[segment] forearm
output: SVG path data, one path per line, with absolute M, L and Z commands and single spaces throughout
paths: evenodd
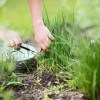
M 6 39 L 4 38 L 7 38 L 9 34 L 8 30 L 4 29 L 0 29 L 0 40 L 2 40 L 2 41 Z
M 0 40 L 3 41 L 3 34 L 0 33 Z
M 42 0 L 29 0 L 31 12 L 32 17 L 32 21 L 34 29 L 35 35 L 35 40 L 37 41 L 38 45 L 39 51 L 46 50 L 48 47 L 49 49 L 49 44 L 48 43 L 50 39 L 51 41 L 55 39 L 54 38 L 51 34 L 49 30 L 44 24 L 42 18 Z
M 43 25 L 42 14 L 42 0 L 29 0 L 30 7 L 32 18 L 32 23 L 34 28 L 40 26 L 38 25 Z

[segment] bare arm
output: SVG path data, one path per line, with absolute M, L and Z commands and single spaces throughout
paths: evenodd
M 49 40 L 54 40 L 54 38 L 51 34 L 47 27 L 44 25 L 42 17 L 42 0 L 29 0 L 31 12 L 32 17 L 32 21 L 35 34 L 35 40 L 37 41 L 40 52 L 41 50 L 45 50 L 50 46 L 48 44 Z
M 33 25 L 34 28 L 38 26 L 39 25 L 43 25 L 42 14 L 42 0 L 29 0 L 31 12 L 33 23 L 32 21 Z

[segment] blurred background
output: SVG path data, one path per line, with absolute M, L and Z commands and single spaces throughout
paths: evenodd
M 43 13 L 44 17 L 46 13 L 45 10 L 46 10 L 48 15 L 51 17 L 53 16 L 57 16 L 58 14 L 62 14 L 62 11 L 65 14 L 69 23 L 74 22 L 74 23 L 79 25 L 82 29 L 83 28 L 89 27 L 96 26 L 96 27 L 87 32 L 90 34 L 92 33 L 93 37 L 97 39 L 99 37 L 100 29 L 100 0 L 43 0 Z M 0 26 L 2 26 L 6 27 L 10 29 L 12 29 L 21 33 L 21 37 L 24 38 L 29 37 L 27 36 L 33 35 L 33 30 L 32 25 L 30 12 L 28 0 L 0 0 Z

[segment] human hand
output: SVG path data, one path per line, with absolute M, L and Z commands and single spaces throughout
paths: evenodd
M 45 50 L 49 48 L 49 43 L 50 41 L 54 41 L 54 38 L 51 34 L 49 30 L 45 25 L 42 25 L 34 28 L 35 34 L 35 39 L 38 44 L 39 51 Z
M 11 31 L 12 30 L 3 29 L 5 30 L 0 30 L 0 35 L 5 44 L 10 47 L 13 47 L 17 50 L 19 50 L 22 43 L 22 42 L 17 32 Z

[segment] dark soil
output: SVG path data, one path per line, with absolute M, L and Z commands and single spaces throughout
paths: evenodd
M 43 73 L 40 77 L 36 77 L 38 76 L 34 73 L 36 72 L 34 72 L 30 74 L 20 74 L 20 76 L 22 79 L 22 81 L 23 85 L 14 87 L 13 88 L 12 86 L 8 88 L 13 91 L 14 100 L 87 100 L 83 94 L 78 92 L 73 89 L 66 86 L 63 86 L 64 83 L 61 79 L 60 82 L 62 83 L 57 82 L 56 78 L 57 77 L 49 73 Z

